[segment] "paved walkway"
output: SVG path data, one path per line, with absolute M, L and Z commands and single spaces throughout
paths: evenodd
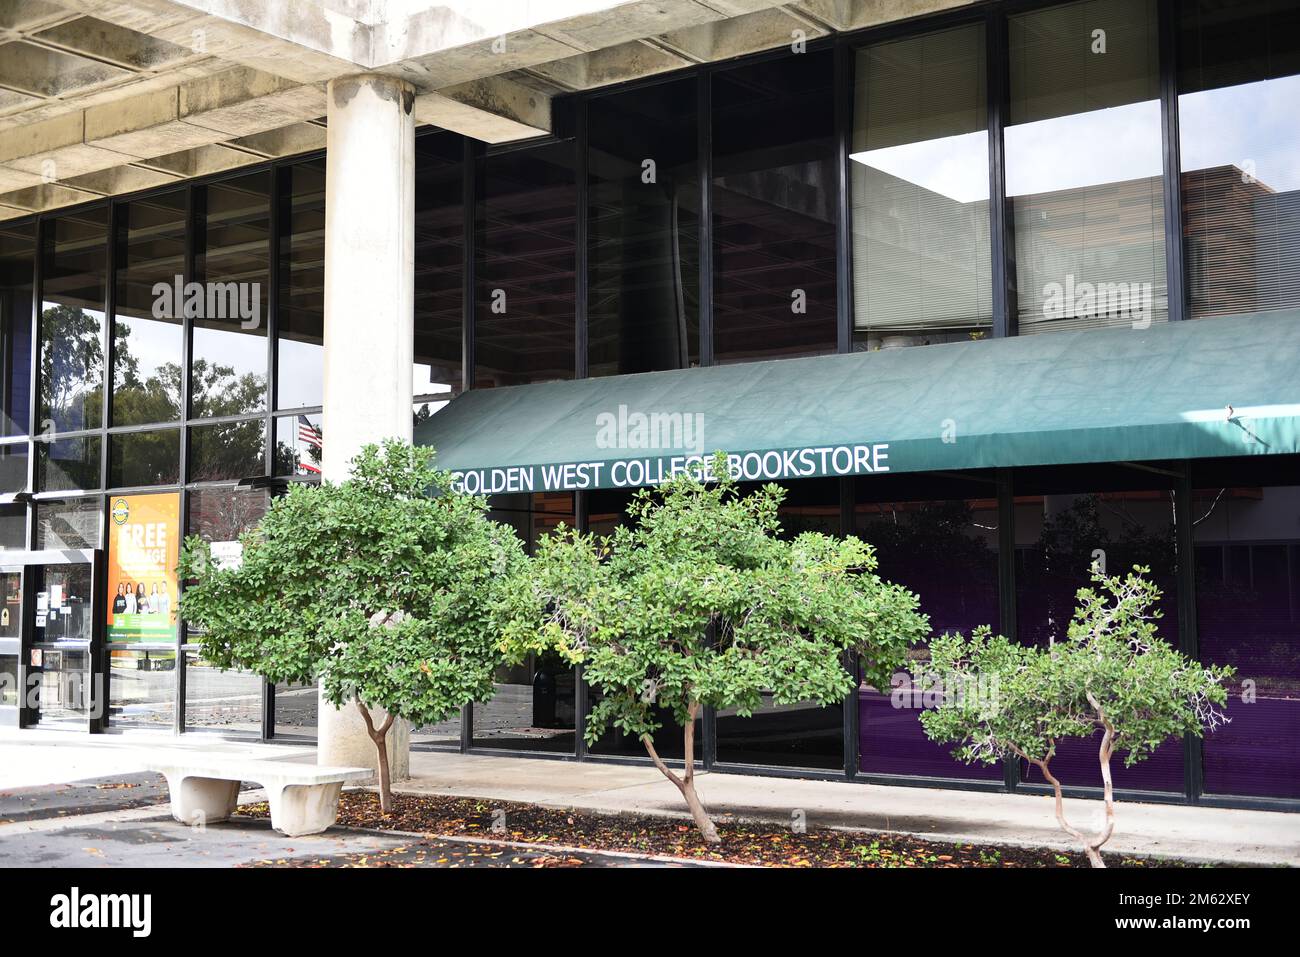
M 784 823 L 803 820 L 812 825 L 913 833 L 935 839 L 1072 848 L 1072 841 L 1057 828 L 1049 797 L 722 774 L 701 774 L 698 781 L 702 798 L 715 814 Z M 411 759 L 412 779 L 396 787 L 409 793 L 457 795 L 608 812 L 686 816 L 675 788 L 651 767 L 415 751 Z M 1120 803 L 1116 833 L 1106 848 L 1114 852 L 1262 865 L 1300 865 L 1300 814 L 1153 804 Z M 222 741 L 197 735 L 182 739 L 120 735 L 87 736 L 76 732 L 19 732 L 0 729 L 0 790 L 140 772 L 160 748 L 216 750 L 252 758 L 314 760 L 314 751 L 307 747 Z M 1098 801 L 1066 800 L 1067 815 L 1076 823 L 1095 824 L 1100 805 Z

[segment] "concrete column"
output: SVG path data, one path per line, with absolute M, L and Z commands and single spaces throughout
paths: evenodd
M 370 74 L 337 78 L 328 84 L 328 111 L 324 300 L 323 478 L 339 482 L 348 476 L 350 459 L 366 444 L 390 437 L 412 439 L 412 406 L 414 233 L 414 90 L 408 83 L 391 77 Z M 336 710 L 321 697 L 318 713 L 318 760 L 320 764 L 377 767 L 375 751 L 355 706 Z M 393 779 L 409 776 L 409 726 L 398 720 L 387 735 Z

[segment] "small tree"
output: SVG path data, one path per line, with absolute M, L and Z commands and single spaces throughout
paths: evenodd
M 366 448 L 352 461 L 352 478 L 339 484 L 295 485 L 274 502 L 258 526 L 243 536 L 242 560 L 237 567 L 215 568 L 206 542 L 189 537 L 181 554 L 181 576 L 194 579 L 181 600 L 181 615 L 201 632 L 203 656 L 221 668 L 246 668 L 273 682 L 322 682 L 325 699 L 338 708 L 354 700 L 376 749 L 382 811 L 389 812 L 392 801 L 386 737 L 396 717 L 421 725 L 448 720 L 467 702 L 487 700 L 493 693 L 492 671 L 500 663 L 498 608 L 524 554 L 513 531 L 486 518 L 486 500 L 451 491 L 450 475 L 432 468 L 432 451 L 393 440 Z M 380 722 L 371 712 L 377 708 L 388 713 Z
M 654 492 L 638 491 L 627 511 L 633 523 L 604 540 L 561 528 L 538 544 L 526 586 L 515 591 L 516 609 L 503 644 L 512 660 L 550 649 L 583 668 L 583 677 L 602 695 L 589 716 L 585 734 L 592 744 L 609 725 L 639 738 L 656 767 L 681 793 L 704 840 L 717 844 L 718 832 L 695 791 L 694 726 L 704 707 L 731 708 L 745 718 L 760 706 L 765 691 L 779 704 L 810 700 L 823 705 L 843 701 L 854 685 L 844 662 L 845 652 L 862 653 L 870 678 L 887 687 L 889 674 L 904 661 L 907 647 L 925 634 L 927 626 L 913 595 L 876 577 L 873 549 L 856 538 L 839 539 L 808 532 L 789 542 L 779 538 L 778 507 L 784 492 L 775 484 L 742 496 L 727 474 L 724 455 L 714 459 L 711 484 L 684 473 Z M 667 710 L 683 733 L 684 771 L 679 776 L 661 759 L 653 740 Z
M 1221 710 L 1228 696 L 1223 683 L 1233 675 L 1232 667 L 1203 666 L 1173 649 L 1156 635 L 1160 589 L 1144 577 L 1149 570 L 1138 565 L 1126 576 L 1106 577 L 1094 570 L 1095 588 L 1080 588 L 1066 641 L 1047 648 L 1017 645 L 980 627 L 969 638 L 948 634 L 932 642 L 930 667 L 920 680 L 941 691 L 941 706 L 920 716 L 930 739 L 961 743 L 953 755 L 965 761 L 993 762 L 1014 755 L 1037 767 L 1054 789 L 1056 816 L 1060 827 L 1081 843 L 1093 867 L 1104 867 L 1100 849 L 1114 833 L 1115 816 L 1111 760 L 1116 751 L 1125 751 L 1125 767 L 1145 759 L 1168 739 L 1215 729 L 1228 720 Z M 1099 758 L 1106 823 L 1091 838 L 1069 823 L 1064 816 L 1061 785 L 1049 767 L 1062 738 L 1091 738 L 1100 731 Z

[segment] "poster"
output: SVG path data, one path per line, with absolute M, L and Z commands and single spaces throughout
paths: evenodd
M 177 634 L 178 585 L 176 571 L 179 558 L 180 536 L 179 493 L 153 493 L 113 497 L 111 501 L 108 558 L 108 641 L 174 641 Z

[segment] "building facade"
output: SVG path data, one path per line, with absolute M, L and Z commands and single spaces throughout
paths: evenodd
M 271 148 L 227 138 L 0 192 L 0 308 L 3 426 L 0 442 L 1 720 L 26 727 L 228 734 L 312 742 L 336 735 L 312 688 L 279 687 L 209 667 L 174 611 L 176 585 L 161 574 L 181 533 L 233 543 L 287 484 L 337 476 L 359 443 L 396 433 L 424 441 L 530 545 L 559 523 L 604 533 L 619 525 L 632 492 L 723 447 L 741 479 L 785 485 L 783 530 L 859 535 L 878 548 L 881 575 L 915 590 L 936 634 L 986 624 L 1025 643 L 1058 638 L 1093 567 L 1148 566 L 1164 593 L 1160 634 L 1194 658 L 1238 667 L 1225 728 L 1114 772 L 1121 795 L 1241 806 L 1300 807 L 1300 145 L 1300 9 L 1285 0 L 1077 0 L 1067 3 L 902 4 L 894 16 L 858 3 L 720 4 L 705 21 L 608 43 L 588 32 L 583 52 L 490 74 L 547 105 L 493 112 L 469 89 L 422 86 L 413 68 L 376 73 L 322 66 L 321 95 Z M 1046 787 L 1022 765 L 965 767 L 924 737 L 916 715 L 927 704 L 900 679 L 894 688 L 861 687 L 839 707 L 767 706 L 749 718 L 706 712 L 695 756 L 711 769 L 1032 792 Z M 577 671 L 538 659 L 500 673 L 497 695 L 444 726 L 410 729 L 410 746 L 589 761 L 644 760 L 641 743 L 611 733 L 589 747 L 580 732 L 594 696 Z M 90 142 L 91 105 L 78 143 L 39 150 L 28 124 L 0 125 L 0 177 L 98 150 L 132 158 L 129 130 Z M 87 3 L 74 18 L 0 44 L 0 86 L 27 97 L 17 48 L 66 49 L 49 34 L 105 12 Z M 1097 786 L 1090 746 L 1059 755 L 1061 781 L 1080 792 Z M 185 157 L 159 186 L 94 190 L 109 172 L 128 185 Z M 681 759 L 681 737 L 664 731 L 658 753 Z M 243 158 L 204 173 L 217 148 Z M 264 93 L 282 108 L 295 86 Z

